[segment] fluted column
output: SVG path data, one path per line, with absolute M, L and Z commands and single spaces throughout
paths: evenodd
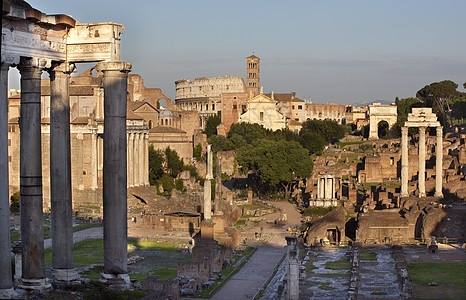
M 103 212 L 104 234 L 104 270 L 103 279 L 112 284 L 123 285 L 129 285 L 129 277 L 127 273 L 127 153 L 126 132 L 127 86 L 127 75 L 131 70 L 131 64 L 123 62 L 101 62 L 97 64 L 97 69 L 103 72 L 104 100 L 104 142 L 103 191 Z
M 79 277 L 74 267 L 73 255 L 72 206 L 71 165 L 70 136 L 70 116 L 69 83 L 70 73 L 74 67 L 66 63 L 55 64 L 49 69 L 50 79 L 50 160 L 51 186 L 51 218 L 52 240 L 52 266 L 54 279 L 64 281 L 71 281 Z M 96 171 L 92 170 L 92 176 Z
M 133 169 L 134 161 L 133 157 L 134 143 L 134 133 L 130 132 L 128 138 L 128 156 L 127 154 L 128 160 L 128 167 L 127 165 L 128 170 L 127 174 L 129 175 L 127 181 L 128 179 L 128 184 L 130 187 L 134 186 L 134 182 L 133 177 L 134 179 Z
M 144 133 L 140 133 L 139 136 L 139 150 L 140 154 L 138 158 L 139 178 L 139 184 L 140 186 L 144 186 L 144 162 L 145 151 L 144 146 Z
M 443 127 L 439 126 L 436 129 L 437 140 L 436 145 L 436 181 L 435 196 L 438 197 L 443 197 L 442 187 L 443 175 L 442 171 L 443 163 Z
M 425 137 L 426 127 L 419 127 L 419 171 L 418 175 L 419 189 L 419 197 L 424 197 L 426 196 L 425 187 L 425 170 L 426 148 L 426 144 Z
M 402 134 L 401 139 L 401 193 L 400 197 L 408 197 L 408 127 L 403 126 L 401 129 Z
M 51 286 L 46 281 L 45 276 L 44 253 L 43 218 L 42 187 L 41 146 L 41 115 L 40 111 L 41 107 L 41 91 L 40 87 L 42 70 L 36 66 L 36 60 L 30 59 L 22 59 L 18 68 L 21 74 L 21 99 L 20 136 L 20 182 L 21 216 L 22 258 L 22 270 L 21 287 L 28 289 L 40 289 Z
M 133 176 L 133 184 L 134 186 L 138 186 L 139 184 L 139 175 L 138 177 L 139 171 L 139 167 L 138 162 L 140 153 L 139 152 L 139 144 L 138 142 L 139 138 L 139 134 L 135 133 L 133 135 L 133 156 L 132 160 Z
M 145 144 L 144 148 L 145 156 L 144 154 L 145 159 L 144 168 L 145 173 L 144 178 L 144 185 L 148 186 L 150 184 L 149 181 L 149 134 L 145 134 L 144 137 Z
M 10 229 L 9 219 L 10 215 L 9 202 L 9 186 L 8 163 L 8 75 L 9 65 L 1 62 L 0 75 L 0 138 L 0 270 L 2 270 L 0 278 L 0 296 L 4 293 L 6 297 L 7 291 L 11 291 L 13 287 L 11 262 Z
M 98 187 L 98 171 L 97 160 L 98 154 L 97 135 L 97 129 L 91 133 L 91 148 L 92 146 L 91 153 L 91 174 L 92 178 L 91 185 L 91 189 L 97 189 Z

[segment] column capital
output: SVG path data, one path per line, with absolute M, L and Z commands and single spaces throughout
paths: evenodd
M 408 133 L 408 127 L 406 126 L 405 126 L 401 127 L 402 134 L 403 133 Z
M 70 74 L 76 71 L 76 67 L 74 63 L 66 62 L 68 61 L 62 62 L 54 61 L 53 63 L 52 61 L 50 68 L 46 69 L 49 74 L 53 73 L 58 72 L 66 74 Z
M 127 73 L 132 71 L 132 67 L 131 63 L 127 62 L 117 61 L 113 61 L 115 62 L 101 62 L 97 63 L 96 68 L 97 70 L 102 72 L 109 71 L 118 71 L 123 73 Z
M 419 132 L 425 132 L 427 128 L 426 126 L 419 126 Z
M 436 133 L 439 138 L 439 136 L 442 137 L 443 135 L 443 126 L 437 126 L 436 129 Z

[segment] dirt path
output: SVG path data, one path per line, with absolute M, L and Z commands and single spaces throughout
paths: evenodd
M 73 233 L 73 243 L 75 243 L 88 239 L 94 239 L 103 238 L 103 227 L 95 227 L 93 228 L 89 228 L 84 230 L 78 231 Z M 52 247 L 52 239 L 50 238 L 45 240 L 44 241 L 44 249 Z
M 243 266 L 241 270 L 230 279 L 211 299 L 222 300 L 229 300 L 252 299 L 264 285 L 277 267 L 286 251 L 286 243 L 285 236 L 289 234 L 286 230 L 289 226 L 300 224 L 301 215 L 290 202 L 269 202 L 273 205 L 282 209 L 282 213 L 287 214 L 287 221 L 285 226 L 275 226 L 266 222 L 275 220 L 279 217 L 280 212 L 268 215 L 266 215 L 266 220 L 262 221 L 255 227 L 250 230 L 257 231 L 257 227 L 262 228 L 262 234 L 271 238 L 265 243 L 257 246 L 257 250 L 247 263 Z

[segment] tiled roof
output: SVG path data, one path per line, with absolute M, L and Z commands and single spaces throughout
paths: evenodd
M 150 133 L 186 133 L 185 131 L 169 126 L 157 126 L 149 130 Z

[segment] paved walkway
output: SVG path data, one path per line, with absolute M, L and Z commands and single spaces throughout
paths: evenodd
M 94 239 L 103 238 L 103 227 L 92 227 L 94 228 L 89 228 L 84 230 L 78 231 L 73 233 L 73 243 L 75 243 L 88 239 Z M 44 249 L 52 247 L 52 239 L 50 238 L 45 240 L 44 241 Z
M 257 250 L 247 263 L 243 266 L 241 270 L 230 279 L 211 299 L 218 300 L 230 300 L 252 299 L 265 283 L 272 274 L 286 250 L 285 248 L 286 242 L 283 234 L 281 235 L 276 235 L 266 244 L 259 246 Z

